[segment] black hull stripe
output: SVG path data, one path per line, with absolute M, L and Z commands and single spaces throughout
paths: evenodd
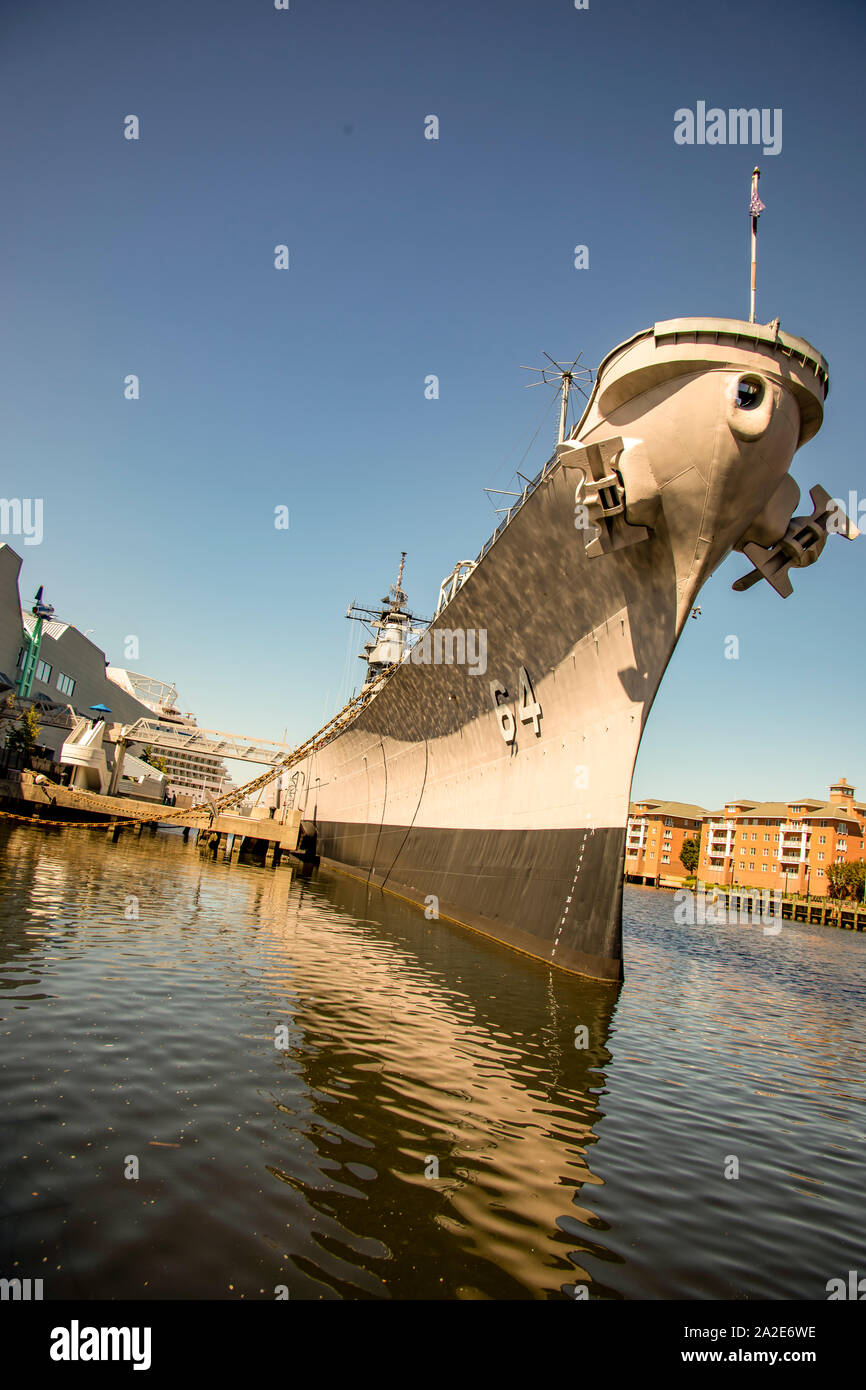
M 322 861 L 422 907 L 432 895 L 438 900 L 438 917 L 469 927 L 540 960 L 597 980 L 622 980 L 621 915 L 624 828 L 513 831 L 430 828 L 319 822 L 317 848 Z M 612 897 L 602 886 L 616 884 Z

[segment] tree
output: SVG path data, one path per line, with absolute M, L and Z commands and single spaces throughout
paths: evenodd
M 165 775 L 168 775 L 168 769 L 163 759 L 158 756 L 153 754 L 152 749 L 148 745 L 139 756 L 140 760 L 150 765 L 157 771 Z
M 700 854 L 700 845 L 698 840 L 694 838 L 686 838 L 683 843 L 680 855 L 680 860 L 686 870 L 687 874 L 691 876 L 695 874 L 699 864 Z
M 6 751 L 18 758 L 23 766 L 29 766 L 33 757 L 41 729 L 35 709 L 32 707 L 22 712 L 17 723 L 8 732 L 6 743 Z
M 828 895 L 837 900 L 847 900 L 862 901 L 864 897 L 864 888 L 866 888 L 866 863 L 862 861 L 834 863 L 827 868 Z
M 844 881 L 845 876 L 844 871 L 844 864 L 839 863 L 829 865 L 826 872 L 827 882 L 827 890 L 828 896 L 834 899 L 838 899 L 845 896 L 844 890 L 845 886 Z

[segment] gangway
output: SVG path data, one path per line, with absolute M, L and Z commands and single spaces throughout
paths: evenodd
M 272 768 L 282 762 L 292 750 L 292 744 L 265 739 L 249 738 L 240 735 L 198 727 L 178 727 L 153 719 L 143 718 L 121 729 L 121 739 L 128 745 L 140 743 L 154 750 L 162 749 L 193 753 L 204 753 L 220 758 L 254 763 Z

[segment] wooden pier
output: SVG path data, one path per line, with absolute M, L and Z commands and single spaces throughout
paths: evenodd
M 243 856 L 272 867 L 293 862 L 292 857 L 297 849 L 300 824 L 299 812 L 292 812 L 284 825 L 275 821 L 223 814 L 214 818 L 212 823 L 206 827 L 197 829 L 195 840 L 199 852 L 212 858 L 220 858 L 233 865 Z
M 823 902 L 812 900 L 782 899 L 781 905 L 781 914 L 783 918 L 796 921 L 834 926 L 850 930 L 862 931 L 866 930 L 866 904 L 848 906 L 829 900 Z
M 181 829 L 185 843 L 194 831 L 193 842 L 200 853 L 235 865 L 242 857 L 269 867 L 301 862 L 296 855 L 301 834 L 300 813 L 288 812 L 284 822 L 269 817 L 241 816 L 222 811 L 214 815 L 206 808 L 191 808 L 182 812 L 161 804 L 126 798 L 97 795 L 39 780 L 31 773 L 18 771 L 0 780 L 0 813 L 22 822 L 28 821 L 44 825 L 104 827 L 116 842 L 124 832 L 139 836 L 144 829 L 155 833 L 160 827 Z
M 710 896 L 717 893 L 729 912 L 738 916 L 742 914 L 746 918 L 768 916 L 779 905 L 781 917 L 785 920 L 838 927 L 858 931 L 866 931 L 866 905 L 842 902 L 826 898 L 809 900 L 782 896 L 758 890 L 726 888 L 720 885 L 704 885 L 704 891 Z
M 804 899 L 795 897 L 777 896 L 772 890 L 742 889 L 716 884 L 706 883 L 697 885 L 710 897 L 737 916 L 742 913 L 746 920 L 774 909 L 778 900 L 782 919 L 806 923 L 831 926 L 854 931 L 866 931 L 866 904 L 833 900 L 825 897 Z M 626 874 L 625 881 L 669 891 L 683 890 L 695 892 L 695 885 L 670 878 L 661 878 L 652 882 Z

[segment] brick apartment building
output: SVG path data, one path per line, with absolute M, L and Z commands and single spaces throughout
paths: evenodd
M 679 858 L 684 840 L 688 838 L 700 839 L 703 818 L 708 814 L 704 808 L 694 804 L 657 800 L 646 800 L 631 803 L 626 840 L 625 874 L 627 879 L 644 884 L 668 880 L 683 881 L 687 874 Z
M 866 826 L 866 805 L 855 802 L 854 789 L 842 778 L 830 788 L 829 800 L 804 797 L 785 803 L 735 800 L 726 804 L 723 811 L 708 813 L 704 819 L 698 877 L 708 884 L 732 884 L 817 896 L 827 894 L 827 868 L 835 862 L 856 861 L 866 857 L 864 833 Z

